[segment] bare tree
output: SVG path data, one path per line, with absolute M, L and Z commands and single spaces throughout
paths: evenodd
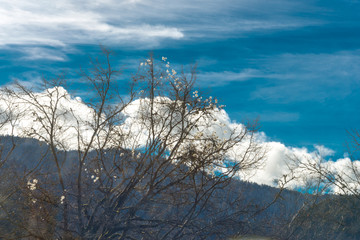
M 234 189 L 233 180 L 242 172 L 259 167 L 265 155 L 265 151 L 256 141 L 256 126 L 247 125 L 235 130 L 227 127 L 218 119 L 222 112 L 216 98 L 203 98 L 194 86 L 196 80 L 195 67 L 188 73 L 177 73 L 165 58 L 157 62 L 151 57 L 140 63 L 138 72 L 130 82 L 128 94 L 124 97 L 116 91 L 119 86 L 117 79 L 119 71 L 114 70 L 110 63 L 111 53 L 104 49 L 104 60 L 92 60 L 92 70 L 83 72 L 84 80 L 83 87 L 89 86 L 91 99 L 80 116 L 75 102 L 61 86 L 63 79 L 46 83 L 44 92 L 36 93 L 20 84 L 4 90 L 9 99 L 28 107 L 5 112 L 27 116 L 34 121 L 34 125 L 24 127 L 18 135 L 35 138 L 45 143 L 46 148 L 18 183 L 19 198 L 16 202 L 24 215 L 22 219 L 14 218 L 11 211 L 4 206 L 10 224 L 16 227 L 12 237 L 17 236 L 40 239 L 181 239 L 225 237 L 236 234 L 248 221 L 248 217 L 260 209 L 250 204 L 244 205 L 240 189 Z
M 325 159 L 320 152 L 316 155 L 308 156 L 289 156 L 289 174 L 283 177 L 299 182 L 301 186 L 301 190 L 306 193 L 306 199 L 288 224 L 286 235 L 288 239 L 303 239 L 307 238 L 316 239 L 357 239 L 360 232 L 358 222 L 360 187 L 360 166 L 359 157 L 360 135 L 357 130 L 349 132 L 350 140 L 348 144 L 348 155 L 341 159 L 334 161 Z

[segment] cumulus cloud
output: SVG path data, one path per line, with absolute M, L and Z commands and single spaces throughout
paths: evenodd
M 269 141 L 264 132 L 259 132 L 255 137 L 256 143 L 268 152 L 257 168 L 250 167 L 241 170 L 238 175 L 240 179 L 277 187 L 285 184 L 286 187 L 294 189 L 305 188 L 318 180 L 320 176 L 318 169 L 326 170 L 326 174 L 332 177 L 340 176 L 349 187 L 345 189 L 338 185 L 331 185 L 330 190 L 336 193 L 353 193 L 348 189 L 360 190 L 357 175 L 360 171 L 360 161 L 352 161 L 347 157 L 336 160 L 328 160 L 327 157 L 332 156 L 334 151 L 324 146 L 314 145 L 315 151 L 310 151 L 306 148 L 289 147 L 279 142 Z M 92 124 L 94 113 L 92 109 L 82 102 L 80 98 L 73 98 L 63 87 L 56 87 L 35 94 L 31 97 L 23 95 L 15 98 L 5 94 L 0 97 L 0 109 L 3 114 L 11 114 L 14 121 L 4 123 L 0 131 L 2 135 L 13 135 L 23 137 L 32 137 L 45 140 L 37 136 L 47 136 L 43 124 L 37 119 L 45 117 L 43 110 L 50 109 L 49 104 L 53 98 L 59 99 L 57 112 L 59 125 L 56 129 L 56 143 L 59 148 L 71 150 L 87 144 L 93 132 Z M 121 136 L 127 136 L 123 147 L 133 149 L 145 145 L 149 135 L 146 129 L 143 116 L 147 114 L 149 104 L 147 99 L 139 99 L 134 101 L 121 113 L 125 120 L 122 125 L 119 125 L 117 131 L 122 132 Z M 233 122 L 225 111 L 215 109 L 210 118 L 203 117 L 197 122 L 198 128 L 192 133 L 195 139 L 200 134 L 204 136 L 217 136 L 219 140 L 228 138 L 230 133 L 244 131 L 245 125 Z M 245 137 L 242 142 L 229 149 L 226 155 L 230 160 L 242 159 L 249 139 Z M 157 111 L 159 111 L 157 122 L 161 123 L 160 130 L 164 126 L 168 126 L 168 119 L 162 118 L 169 109 L 162 107 L 171 99 L 165 98 L 157 98 L 156 100 L 159 104 Z M 106 133 L 107 129 L 103 129 L 99 133 L 99 142 Z M 175 127 L 170 137 L 175 138 L 179 135 Z M 78 142 L 77 128 L 79 129 L 81 142 Z M 199 140 L 196 146 L 201 148 L 203 143 Z M 36 108 L 38 103 L 42 108 Z
M 321 157 L 325 157 L 332 156 L 335 154 L 335 151 L 331 149 L 324 147 L 326 146 L 320 145 L 314 145 L 314 146 Z

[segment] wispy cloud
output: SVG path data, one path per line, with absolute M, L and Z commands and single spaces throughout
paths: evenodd
M 265 111 L 261 112 L 236 112 L 236 115 L 240 116 L 240 118 L 244 120 L 247 119 L 251 120 L 258 119 L 262 122 L 274 122 L 278 123 L 291 122 L 295 122 L 299 120 L 300 118 L 300 114 L 296 112 L 289 112 L 269 111 Z
M 51 49 L 40 47 L 24 47 L 17 50 L 21 52 L 26 56 L 22 57 L 23 60 L 44 60 L 57 61 L 61 61 L 59 62 L 65 61 L 68 59 L 65 53 L 56 49 Z
M 259 70 L 253 69 L 244 69 L 244 70 L 237 72 L 228 71 L 218 72 L 202 72 L 198 74 L 197 75 L 199 85 L 213 86 L 211 87 L 225 85 L 234 82 L 246 81 L 250 79 L 258 78 L 264 76 Z
M 329 98 L 336 99 L 340 99 L 345 97 L 352 92 L 354 88 L 358 88 L 360 81 L 359 77 L 360 73 L 360 61 L 359 50 L 354 51 L 344 51 L 332 53 L 310 54 L 285 54 L 278 56 L 272 56 L 262 62 L 259 67 L 263 69 L 270 69 L 263 76 L 270 80 L 268 84 L 258 88 L 252 95 L 253 98 L 261 99 L 278 102 L 287 101 L 285 102 L 314 100 L 317 101 L 323 101 Z
M 23 45 L 39 45 L 64 46 L 67 44 L 88 44 L 125 42 L 130 40 L 134 43 L 146 45 L 147 46 L 157 44 L 160 40 L 166 38 L 177 39 L 185 37 L 181 30 L 175 27 L 170 27 L 163 24 L 149 24 L 145 22 L 129 22 L 124 19 L 113 19 L 107 16 L 105 10 L 107 9 L 112 12 L 111 8 L 121 9 L 122 5 L 128 5 L 132 6 L 136 1 L 125 2 L 118 5 L 111 1 L 101 3 L 99 2 L 91 3 L 93 7 L 97 5 L 106 9 L 100 11 L 84 6 L 88 3 L 81 3 L 73 4 L 69 1 L 51 2 L 40 1 L 29 3 L 28 1 L 7 1 L 0 7 L 0 27 L 2 31 L 0 35 L 0 45 L 18 44 Z
M 303 4 L 296 4 L 285 1 L 276 1 L 269 5 L 266 0 L 254 1 L 244 0 L 240 1 L 232 0 L 224 2 L 218 1 L 196 1 L 184 0 L 170 3 L 164 0 L 129 0 L 119 1 L 111 0 L 101 1 L 97 0 L 89 2 L 81 0 L 77 1 L 63 0 L 52 2 L 42 0 L 29 2 L 24 0 L 2 0 L 0 10 L 0 45 L 17 44 L 39 44 L 55 46 L 63 46 L 67 44 L 89 44 L 98 43 L 122 45 L 140 48 L 158 46 L 163 39 L 188 39 L 205 36 L 214 38 L 220 38 L 224 36 L 235 35 L 246 32 L 295 28 L 319 24 L 319 20 L 291 16 L 295 12 L 307 6 Z
M 38 74 L 35 72 L 28 72 L 21 74 L 21 76 L 16 77 L 12 77 L 10 82 L 7 83 L 6 87 L 10 87 L 10 88 L 15 85 L 13 84 L 16 82 L 29 89 L 34 89 L 32 90 L 38 91 L 43 86 L 44 80 L 43 82 L 43 77 Z

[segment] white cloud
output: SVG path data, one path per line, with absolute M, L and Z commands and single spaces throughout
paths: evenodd
M 360 73 L 360 63 L 359 50 L 342 51 L 331 53 L 307 54 L 283 54 L 273 56 L 259 60 L 259 68 L 268 70 L 262 73 L 263 77 L 267 79 L 274 79 L 273 84 L 259 88 L 251 94 L 253 99 L 263 99 L 276 102 L 280 102 L 305 101 L 309 100 L 324 101 L 330 97 L 334 99 L 340 99 L 352 93 L 355 88 L 358 88 L 360 81 L 358 77 Z
M 352 161 L 348 158 L 339 159 L 335 161 L 325 159 L 334 154 L 333 150 L 320 145 L 315 146 L 316 150 L 312 152 L 305 148 L 288 147 L 279 142 L 268 141 L 265 134 L 261 132 L 254 137 L 256 141 L 263 150 L 267 150 L 267 154 L 259 166 L 242 169 L 238 175 L 241 179 L 277 187 L 279 183 L 286 183 L 286 187 L 295 189 L 307 187 L 309 183 L 320 177 L 316 167 L 326 170 L 331 174 L 341 176 L 352 189 L 360 190 L 360 182 L 355 174 L 360 172 L 360 161 Z M 78 149 L 77 130 L 73 127 L 80 123 L 80 137 L 84 142 L 79 144 L 86 144 L 93 132 L 92 126 L 93 110 L 82 102 L 79 98 L 73 98 L 61 87 L 57 87 L 35 94 L 36 100 L 43 106 L 47 106 L 52 98 L 61 96 L 59 103 L 59 128 L 56 127 L 56 141 L 61 149 Z M 39 135 L 46 136 L 44 128 L 35 118 L 43 117 L 43 113 L 37 111 L 35 105 L 25 103 L 24 100 L 35 101 L 23 95 L 23 100 L 13 98 L 3 95 L 0 101 L 0 109 L 2 113 L 12 110 L 12 116 L 19 116 L 12 123 L 2 125 L 0 133 L 4 135 L 11 134 L 23 137 L 35 137 Z M 133 101 L 122 113 L 126 118 L 123 124 L 118 126 L 117 133 L 122 132 L 121 136 L 128 136 L 124 144 L 124 148 L 137 148 L 147 143 L 149 134 L 143 124 L 147 124 L 142 116 L 148 111 L 148 99 Z M 193 134 L 194 138 L 200 133 L 205 136 L 217 136 L 220 140 L 227 137 L 234 131 L 240 134 L 244 129 L 244 125 L 232 121 L 224 110 L 214 111 L 211 117 L 203 117 L 197 122 L 198 128 Z M 230 160 L 242 159 L 250 141 L 247 135 L 242 141 L 227 151 L 226 155 Z M 169 102 L 169 98 L 156 98 L 159 102 L 158 111 L 160 125 L 159 129 L 167 125 L 168 119 L 161 118 L 169 110 L 165 108 L 163 102 Z M 339 186 L 330 186 L 332 191 L 338 193 L 347 193 Z M 179 135 L 175 127 L 170 137 L 176 139 Z M 98 132 L 100 142 L 107 130 Z M 201 147 L 201 143 L 195 145 Z
M 300 113 L 296 112 L 290 112 L 272 111 L 252 112 L 247 112 L 243 111 L 245 112 L 236 112 L 236 114 L 242 117 L 242 120 L 251 119 L 249 120 L 259 119 L 260 122 L 295 122 L 299 120 L 300 118 Z
M 111 13 L 114 9 L 119 10 L 118 14 L 121 16 L 121 8 L 128 3 L 118 4 L 112 1 L 104 2 L 95 2 L 91 4 L 78 2 L 64 1 L 55 2 L 41 1 L 31 2 L 19 1 L 2 1 L 0 9 L 0 45 L 18 44 L 25 45 L 38 45 L 65 46 L 68 44 L 93 44 L 102 43 L 106 44 L 113 43 L 133 45 L 136 43 L 149 46 L 158 44 L 159 40 L 166 38 L 177 39 L 185 37 L 181 30 L 175 27 L 169 27 L 162 24 L 149 24 L 145 22 L 129 22 L 124 19 L 108 16 L 106 11 L 99 11 L 94 8 L 99 4 Z M 136 4 L 137 1 L 129 1 L 130 5 Z M 133 42 L 126 43 L 129 39 Z
M 60 61 L 64 61 L 68 60 L 66 54 L 61 51 L 53 49 L 50 49 L 38 47 L 24 47 L 17 50 L 26 55 L 22 58 L 25 60 L 43 60 Z
M 333 156 L 335 153 L 335 151 L 331 149 L 324 147 L 326 146 L 320 145 L 314 145 L 314 146 L 321 157 L 326 158 L 324 157 Z
M 228 84 L 232 82 L 236 82 L 245 81 L 256 78 L 260 78 L 260 77 L 264 76 L 261 72 L 255 69 L 245 69 L 239 72 L 226 71 L 220 72 L 206 72 L 198 73 L 197 76 L 198 82 L 199 84 L 203 84 L 209 86 L 219 86 Z
M 281 1 L 271 4 L 264 0 L 254 2 L 250 1 L 241 1 L 231 0 L 226 2 L 216 1 L 195 1 L 185 0 L 173 2 L 162 0 L 127 0 L 117 1 L 113 0 L 75 1 L 66 0 L 52 1 L 0 0 L 0 46 L 11 44 L 65 46 L 69 44 L 113 44 L 129 46 L 140 48 L 157 46 L 164 39 L 175 39 L 205 37 L 220 38 L 226 36 L 254 31 L 286 29 L 321 24 L 316 20 L 311 20 L 293 17 L 289 14 L 307 6 L 303 4 L 297 4 Z

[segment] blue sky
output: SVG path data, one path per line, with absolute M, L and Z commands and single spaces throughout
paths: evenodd
M 322 145 L 334 149 L 340 156 L 345 151 L 344 142 L 349 139 L 345 131 L 360 127 L 360 0 L 304 0 L 300 1 L 284 0 L 216 0 L 180 0 L 176 1 L 154 0 L 126 0 L 122 1 L 108 0 L 78 1 L 62 0 L 56 1 L 0 0 L 0 73 L 1 85 L 16 79 L 35 85 L 42 76 L 48 77 L 64 72 L 72 76 L 83 66 L 87 64 L 89 55 L 97 56 L 100 43 L 117 52 L 116 65 L 125 69 L 124 80 L 134 71 L 138 63 L 152 50 L 157 57 L 166 56 L 176 66 L 198 63 L 198 83 L 200 88 L 221 100 L 232 119 L 242 121 L 259 117 L 261 128 L 269 138 L 295 147 Z

